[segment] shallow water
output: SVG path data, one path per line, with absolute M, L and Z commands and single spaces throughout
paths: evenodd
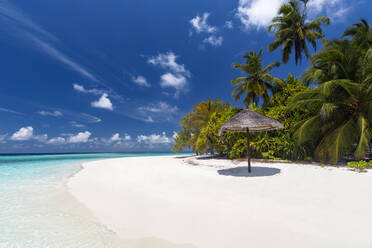
M 67 191 L 65 184 L 67 179 L 81 168 L 79 164 L 84 161 L 121 157 L 170 155 L 162 153 L 128 154 L 112 153 L 102 154 L 69 154 L 47 155 L 28 155 L 0 156 L 0 248 L 51 247 L 72 248 L 77 247 L 81 248 L 86 247 L 92 248 L 97 247 L 120 247 L 119 242 L 115 234 L 101 225 L 90 215 L 86 208 L 77 202 Z

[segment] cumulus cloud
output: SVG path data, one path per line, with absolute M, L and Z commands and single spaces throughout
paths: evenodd
M 190 20 L 190 23 L 192 27 L 195 31 L 197 33 L 203 33 L 201 32 L 209 33 L 213 33 L 217 31 L 217 28 L 208 24 L 207 22 L 208 18 L 210 15 L 210 13 L 206 12 L 201 16 L 198 15 Z
M 159 134 L 152 134 L 148 136 L 144 135 L 141 135 L 137 136 L 137 141 L 138 143 L 153 144 L 169 144 L 173 142 L 173 140 L 171 137 L 167 137 L 165 132 L 164 131 L 161 135 Z
M 113 110 L 113 106 L 111 101 L 106 93 L 104 93 L 99 99 L 98 101 L 95 101 L 91 103 L 91 106 L 96 108 L 100 108 L 110 110 L 112 111 Z
M 86 132 L 80 132 L 76 135 L 70 136 L 68 139 L 68 143 L 85 143 L 89 141 L 89 136 L 90 138 L 91 134 L 89 131 L 84 131 Z
M 42 142 L 46 142 L 48 139 L 48 134 L 34 135 L 34 131 L 33 127 L 29 126 L 27 127 L 23 127 L 11 135 L 10 140 L 17 141 L 38 140 L 36 141 Z
M 138 77 L 132 77 L 132 81 L 136 84 L 143 87 L 148 87 L 152 86 L 150 84 L 145 77 L 141 76 L 136 76 Z
M 131 136 L 128 134 L 124 134 L 124 140 L 127 141 L 131 140 Z
M 120 137 L 120 134 L 119 133 L 115 133 L 110 139 L 111 142 L 118 142 L 125 141 L 129 141 L 131 140 L 131 136 L 128 134 L 124 134 L 124 137 Z
M 206 12 L 201 16 L 197 16 L 189 21 L 193 29 L 196 33 L 200 34 L 202 33 L 209 34 L 209 37 L 205 38 L 203 41 L 204 43 L 209 44 L 213 46 L 221 46 L 223 41 L 222 35 L 217 37 L 215 34 L 217 33 L 218 29 L 215 27 L 208 24 L 207 22 L 209 15 L 211 14 Z M 232 23 L 233 22 L 230 21 L 226 22 L 225 26 L 229 28 L 232 28 Z
M 58 145 L 63 144 L 66 142 L 66 139 L 62 137 L 55 137 L 57 138 L 52 138 L 47 141 L 48 144 Z
M 178 97 L 180 93 L 187 90 L 188 83 L 188 79 L 192 74 L 187 70 L 183 64 L 180 64 L 176 61 L 178 57 L 172 52 L 168 52 L 164 54 L 158 54 L 157 56 L 149 58 L 148 61 L 149 64 L 156 65 L 162 68 L 167 71 L 161 76 L 160 83 L 161 87 L 166 88 L 173 88 L 175 91 L 174 97 Z
M 43 111 L 38 111 L 38 115 L 39 114 L 43 116 L 47 116 L 60 117 L 64 115 L 59 111 L 55 111 L 49 112 L 51 111 L 47 111 L 41 110 Z
M 187 80 L 186 77 L 180 74 L 175 74 L 168 72 L 170 73 L 166 73 L 161 76 L 160 86 L 164 88 L 170 87 L 176 89 L 176 94 L 178 94 L 181 90 L 185 88 L 187 84 Z
M 119 133 L 117 133 L 113 135 L 110 140 L 113 141 L 120 141 L 121 139 Z
M 23 141 L 32 139 L 33 135 L 33 127 L 29 126 L 27 127 L 23 127 L 19 129 L 19 130 L 14 133 L 13 134 L 10 139 L 16 141 Z
M 245 27 L 247 29 L 252 27 L 263 28 L 269 25 L 274 17 L 277 15 L 277 12 L 282 3 L 284 3 L 284 0 L 239 0 L 239 5 L 237 11 L 237 16 Z
M 217 46 L 221 46 L 223 41 L 223 37 L 221 36 L 219 36 L 217 37 L 213 35 L 203 40 L 203 42 L 211 45 L 217 47 Z
M 176 62 L 178 56 L 176 55 L 172 52 L 168 52 L 164 54 L 161 54 L 161 53 L 156 56 L 151 57 L 148 59 L 148 63 L 154 65 L 160 66 L 162 68 L 166 70 L 169 70 L 175 73 L 179 73 L 188 75 L 189 71 L 185 69 L 185 66 Z
M 239 4 L 236 13 L 236 15 L 240 20 L 243 25 L 246 29 L 253 28 L 262 29 L 260 28 L 265 28 L 271 23 L 272 19 L 276 16 L 279 9 L 281 5 L 288 1 L 282 0 L 239 0 Z M 325 12 L 329 16 L 332 18 L 337 18 L 341 13 L 345 14 L 348 9 L 345 4 L 343 0 L 310 0 L 308 3 L 308 10 L 311 16 L 315 16 Z

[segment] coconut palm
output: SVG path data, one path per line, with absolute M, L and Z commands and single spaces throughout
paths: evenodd
M 221 112 L 225 109 L 231 105 L 225 103 L 222 101 L 218 99 L 216 101 L 212 101 L 209 97 L 208 101 L 199 103 L 195 105 L 193 111 L 190 115 L 189 124 L 193 133 L 191 139 L 192 146 L 194 151 L 198 151 L 195 149 L 195 145 L 198 139 L 200 132 L 200 130 L 206 126 L 211 117 L 213 113 L 220 112 Z M 210 144 L 209 149 L 212 154 L 213 150 L 212 141 L 210 138 Z
M 218 99 L 216 101 L 212 101 L 209 97 L 208 101 L 199 103 L 194 106 L 194 110 L 193 111 L 190 115 L 190 125 L 195 129 L 199 129 L 205 127 L 213 113 L 217 112 L 221 112 L 224 109 L 229 105 Z
M 299 143 L 312 145 L 316 146 L 314 154 L 317 159 L 337 163 L 342 156 L 349 153 L 353 153 L 356 159 L 363 159 L 368 148 L 372 137 L 372 50 L 366 50 L 362 53 L 356 40 L 337 40 L 339 41 L 327 42 L 324 51 L 315 55 L 312 61 L 313 65 L 308 72 L 308 79 L 316 80 L 319 85 L 315 88 L 299 94 L 291 99 L 290 108 L 304 108 L 311 111 L 311 117 L 299 123 L 295 135 Z
M 371 48 L 372 44 L 372 27 L 363 17 L 360 22 L 354 24 L 350 27 L 344 32 L 344 37 L 350 36 L 362 49 L 367 49 Z
M 306 23 L 306 9 L 308 0 L 291 0 L 287 3 L 284 3 L 280 8 L 276 17 L 272 21 L 273 23 L 267 28 L 270 33 L 273 29 L 275 32 L 274 36 L 276 40 L 268 46 L 270 52 L 276 50 L 280 45 L 282 52 L 282 59 L 284 63 L 287 63 L 293 47 L 294 47 L 296 65 L 302 58 L 303 52 L 308 59 L 310 56 L 307 43 L 311 44 L 315 51 L 317 47 L 316 40 L 323 38 L 321 26 L 323 24 L 328 25 L 330 22 L 329 18 L 325 17 L 320 17 Z M 301 10 L 300 2 L 304 2 Z
M 262 69 L 262 58 L 263 54 L 261 49 L 258 53 L 251 51 L 242 57 L 248 60 L 243 64 L 233 63 L 234 68 L 242 69 L 241 70 L 248 75 L 244 77 L 239 77 L 232 80 L 232 85 L 237 87 L 232 91 L 232 96 L 234 96 L 234 101 L 239 100 L 245 93 L 246 95 L 244 102 L 247 108 L 249 104 L 254 102 L 258 104 L 261 100 L 262 102 L 267 103 L 270 97 L 270 90 L 271 92 L 275 91 L 276 86 L 282 84 L 283 81 L 270 75 L 269 72 L 276 67 L 280 66 L 280 62 L 275 62 L 269 65 Z
M 360 60 L 363 56 L 361 50 L 357 49 L 353 41 L 342 39 L 339 40 L 331 41 L 324 40 L 323 43 L 324 49 L 320 52 L 316 53 L 311 59 L 312 65 L 307 69 L 302 78 L 305 84 L 309 85 L 315 83 L 320 84 L 331 80 L 342 79 L 348 79 L 358 81 L 358 76 L 360 76 L 359 69 L 360 71 Z

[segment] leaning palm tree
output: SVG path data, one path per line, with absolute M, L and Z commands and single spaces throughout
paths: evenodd
M 316 63 L 312 65 L 314 79 L 319 83 L 318 87 L 299 94 L 291 99 L 290 109 L 299 108 L 306 109 L 312 112 L 311 117 L 299 123 L 296 129 L 295 135 L 300 144 L 306 144 L 315 146 L 314 155 L 319 161 L 328 161 L 336 163 L 346 154 L 353 153 L 356 159 L 360 159 L 364 158 L 372 137 L 372 53 L 371 49 L 360 53 L 360 49 L 353 40 L 340 40 L 327 43 L 324 51 L 316 55 Z M 356 59 L 353 54 L 360 57 L 362 59 Z
M 258 53 L 251 51 L 243 56 L 247 61 L 243 64 L 234 63 L 233 66 L 242 70 L 242 71 L 248 75 L 244 77 L 239 77 L 232 80 L 232 85 L 237 87 L 233 90 L 231 95 L 234 96 L 234 101 L 239 100 L 245 93 L 246 95 L 244 102 L 247 108 L 250 104 L 254 102 L 257 104 L 261 101 L 265 103 L 269 102 L 270 95 L 270 91 L 274 92 L 277 86 L 283 83 L 283 81 L 270 75 L 269 72 L 276 67 L 280 66 L 280 62 L 275 62 L 269 65 L 262 69 L 262 48 Z
M 292 52 L 292 48 L 294 47 L 296 65 L 301 60 L 303 52 L 308 59 L 310 56 L 307 43 L 311 44 L 315 51 L 317 47 L 316 40 L 320 39 L 324 37 L 322 33 L 321 24 L 329 25 L 330 21 L 328 17 L 320 17 L 306 23 L 306 15 L 307 11 L 306 9 L 308 0 L 291 0 L 287 3 L 284 3 L 280 8 L 276 17 L 272 21 L 273 23 L 268 28 L 269 33 L 274 30 L 276 40 L 268 46 L 270 52 L 275 51 L 280 45 L 282 52 L 282 59 L 284 63 L 287 63 Z M 300 2 L 303 2 L 303 6 L 301 11 Z

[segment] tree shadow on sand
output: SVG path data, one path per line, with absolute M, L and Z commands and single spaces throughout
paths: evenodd
M 248 173 L 248 169 L 247 166 L 240 166 L 242 167 L 237 167 L 228 169 L 224 169 L 218 170 L 218 174 L 226 176 L 243 177 L 260 177 L 273 176 L 280 173 L 282 171 L 281 170 L 277 168 L 265 167 L 252 167 L 252 173 Z

